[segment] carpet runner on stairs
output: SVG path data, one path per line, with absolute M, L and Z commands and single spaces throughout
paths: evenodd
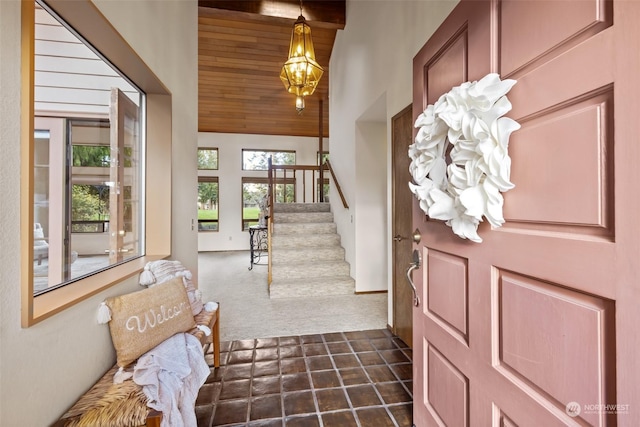
M 345 252 L 340 243 L 340 237 L 337 233 L 329 203 L 293 203 L 281 204 L 274 205 L 274 227 L 272 239 L 272 282 L 270 286 L 270 298 L 281 298 L 354 294 L 355 282 L 350 275 L 350 266 L 345 260 Z

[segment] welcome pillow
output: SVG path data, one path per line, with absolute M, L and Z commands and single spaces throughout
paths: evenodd
M 111 313 L 109 324 L 111 336 L 116 352 L 118 366 L 124 367 L 132 363 L 140 356 L 175 334 L 188 331 L 196 326 L 187 294 L 181 276 L 144 290 L 107 299 L 105 302 Z

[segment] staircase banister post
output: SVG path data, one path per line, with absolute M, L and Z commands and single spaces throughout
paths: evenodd
M 273 157 L 269 155 L 268 162 L 268 192 L 269 214 L 269 218 L 272 219 L 274 212 L 274 202 L 273 179 L 274 170 L 273 165 Z

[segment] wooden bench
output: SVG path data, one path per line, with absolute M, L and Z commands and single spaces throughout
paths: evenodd
M 90 426 L 117 427 L 137 427 L 141 426 L 154 427 L 160 427 L 163 414 L 150 408 L 146 405 L 147 399 L 140 387 L 131 378 L 120 384 L 113 384 L 114 375 L 118 369 L 117 364 L 104 374 L 93 387 L 86 392 L 52 427 Z M 209 327 L 212 332 L 209 337 L 198 328 L 194 328 L 188 332 L 197 337 L 203 346 L 204 352 L 208 353 L 210 346 L 213 346 L 214 367 L 219 367 L 220 361 L 220 334 L 219 325 L 220 309 L 219 305 L 215 311 L 209 312 L 203 309 L 198 315 L 194 316 L 196 325 L 204 325 Z

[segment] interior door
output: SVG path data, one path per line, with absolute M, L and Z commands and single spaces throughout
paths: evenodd
M 504 195 L 505 225 L 493 230 L 485 221 L 479 228 L 482 244 L 460 239 L 442 221 L 429 220 L 414 201 L 413 221 L 423 234 L 419 246 L 423 266 L 413 274 L 422 304 L 414 310 L 414 421 L 416 425 L 481 426 L 640 425 L 640 366 L 637 362 L 640 291 L 639 235 L 637 184 L 640 177 L 638 131 L 640 51 L 640 1 L 462 1 L 414 58 L 414 118 L 441 95 L 463 82 L 478 80 L 491 71 L 518 81 L 508 96 L 514 108 L 507 115 L 523 126 L 511 136 L 509 152 L 512 159 L 511 180 L 516 187 Z
M 392 173 L 393 225 L 393 241 L 392 246 L 393 268 L 393 332 L 408 345 L 412 347 L 412 310 L 413 293 L 407 282 L 406 273 L 411 257 L 412 245 L 411 241 L 412 227 L 412 202 L 413 198 L 407 183 L 410 176 L 408 172 L 410 160 L 407 155 L 409 146 L 412 142 L 413 136 L 413 121 L 412 106 L 411 104 L 392 118 L 392 161 L 393 169 Z

